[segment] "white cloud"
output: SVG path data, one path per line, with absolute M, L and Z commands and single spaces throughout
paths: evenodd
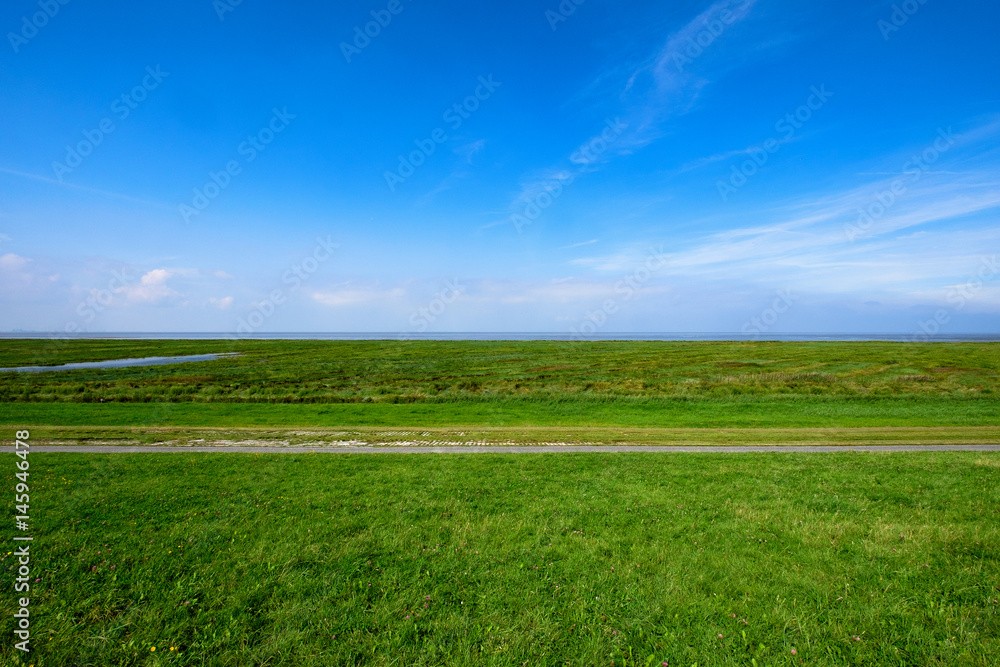
M 155 269 L 143 275 L 139 282 L 123 286 L 114 291 L 124 296 L 127 301 L 137 303 L 157 304 L 165 300 L 180 296 L 178 292 L 166 285 L 168 279 L 179 272 L 166 269 Z
M 376 302 L 395 300 L 404 297 L 406 293 L 404 289 L 398 287 L 390 289 L 374 288 L 345 288 L 313 293 L 313 300 L 324 305 L 337 307 L 370 304 Z
M 632 273 L 626 273 L 608 280 L 598 280 L 570 277 L 536 281 L 516 280 L 490 280 L 468 281 L 467 289 L 462 293 L 462 300 L 471 304 L 492 305 L 521 305 L 534 304 L 541 306 L 571 305 L 582 307 L 610 298 L 623 299 L 627 293 L 630 300 L 640 293 L 661 293 L 669 291 L 670 287 L 650 279 L 652 272 L 642 280 L 637 281 L 633 278 L 630 284 L 625 281 Z
M 0 256 L 0 269 L 11 271 L 18 271 L 26 267 L 31 260 L 13 253 L 8 253 Z
M 209 303 L 213 305 L 221 310 L 226 310 L 232 307 L 235 299 L 231 296 L 227 296 L 220 299 L 212 298 L 209 299 Z

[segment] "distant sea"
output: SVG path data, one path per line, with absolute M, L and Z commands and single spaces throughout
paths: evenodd
M 882 341 L 899 342 L 1000 342 L 1000 334 L 955 334 L 927 336 L 915 333 L 784 333 L 749 335 L 733 333 L 691 332 L 653 333 L 599 333 L 586 335 L 567 333 L 537 332 L 461 332 L 439 333 L 377 332 L 332 333 L 300 332 L 238 334 L 225 332 L 211 333 L 159 332 L 119 332 L 66 334 L 30 332 L 0 333 L 0 339 L 73 339 L 156 340 L 177 339 L 188 340 L 397 340 L 478 341 L 678 341 Z

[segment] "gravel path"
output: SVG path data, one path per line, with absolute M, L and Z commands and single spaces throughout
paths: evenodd
M 618 453 L 641 452 L 684 453 L 826 453 L 849 452 L 931 452 L 956 451 L 999 452 L 1000 445 L 955 444 L 951 445 L 880 445 L 858 446 L 622 446 L 555 445 L 535 446 L 459 446 L 455 447 L 393 446 L 287 447 L 249 446 L 210 447 L 136 446 L 31 446 L 30 453 L 82 453 L 97 454 L 120 453 L 126 454 L 143 453 L 276 453 L 291 454 L 316 453 L 344 454 L 455 454 L 492 453 Z M 13 447 L 2 447 L 2 451 L 13 452 Z

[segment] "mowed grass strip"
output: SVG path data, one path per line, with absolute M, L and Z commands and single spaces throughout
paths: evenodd
M 399 428 L 357 427 L 346 429 L 315 428 L 295 429 L 249 428 L 125 427 L 91 427 L 39 426 L 30 428 L 33 445 L 84 446 L 90 445 L 215 446 L 335 447 L 349 445 L 418 445 L 439 446 L 595 445 L 720 446 L 765 445 L 805 446 L 910 445 L 1000 445 L 1000 427 L 878 427 L 856 428 L 612 428 L 605 427 L 453 428 Z
M 993 397 L 956 398 L 945 396 L 857 397 L 812 396 L 703 398 L 647 398 L 591 399 L 581 396 L 553 402 L 530 399 L 498 399 L 494 401 L 457 400 L 447 403 L 268 404 L 151 402 L 147 403 L 0 403 L 0 423 L 18 429 L 35 425 L 74 426 L 303 427 L 349 428 L 354 427 L 421 428 L 425 427 L 510 428 L 549 426 L 568 427 L 683 428 L 764 428 L 994 426 L 1000 422 L 1000 401 Z
M 32 623 L 36 665 L 525 665 L 845 665 L 991 665 L 1000 650 L 1000 456 L 979 453 L 897 454 L 878 455 L 497 455 L 412 457 L 166 454 L 158 456 L 42 454 L 32 455 L 33 555 Z M 14 662 L 12 642 L 0 644 L 0 662 Z M 1 614 L 0 633 L 12 637 L 12 614 Z M 9 554 L 0 567 L 13 568 Z

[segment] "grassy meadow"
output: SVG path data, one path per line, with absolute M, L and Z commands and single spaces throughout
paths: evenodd
M 723 428 L 996 426 L 1000 421 L 997 387 L 1000 376 L 1000 344 L 975 344 L 708 342 L 244 341 L 52 341 L 0 340 L 0 367 L 47 365 L 117 358 L 239 351 L 240 357 L 202 363 L 119 369 L 0 374 L 0 423 L 45 426 L 222 426 L 596 427 L 601 426 Z
M 37 667 L 83 665 L 498 665 L 700 665 L 991 665 L 1000 648 L 1000 456 L 982 453 L 664 456 L 659 454 L 423 456 L 313 455 L 33 455 L 33 495 L 38 519 L 33 565 L 41 581 L 32 587 Z M 3 596 L 0 635 L 11 637 L 10 595 Z M 18 664 L 9 642 L 0 643 L 0 664 Z M 4 554 L 0 568 L 14 567 Z

